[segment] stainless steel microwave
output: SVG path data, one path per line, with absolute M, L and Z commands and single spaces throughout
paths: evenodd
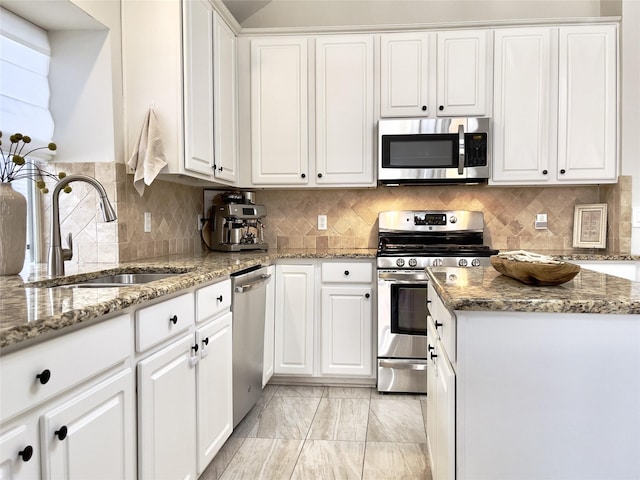
M 416 184 L 479 183 L 489 178 L 491 150 L 490 139 L 490 118 L 444 118 L 388 119 L 380 120 L 378 124 L 378 181 L 384 184 Z

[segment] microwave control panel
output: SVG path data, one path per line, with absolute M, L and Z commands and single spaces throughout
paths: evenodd
M 483 166 L 487 165 L 487 133 L 465 133 L 465 166 L 470 167 Z

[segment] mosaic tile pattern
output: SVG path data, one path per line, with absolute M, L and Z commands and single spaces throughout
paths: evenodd
M 566 250 L 572 248 L 573 217 L 575 204 L 609 203 L 608 249 L 623 253 L 630 252 L 631 177 L 621 177 L 618 185 L 567 187 L 517 187 L 466 186 L 382 187 L 374 189 L 288 190 L 264 190 L 256 192 L 257 203 L 266 204 L 268 212 L 265 233 L 266 241 L 279 249 L 296 248 L 375 248 L 377 241 L 377 215 L 379 211 L 391 210 L 450 209 L 478 210 L 484 212 L 486 226 L 485 241 L 497 249 Z M 548 213 L 548 230 L 535 230 L 534 223 L 536 213 Z M 325 232 L 317 230 L 317 214 L 327 214 L 328 228 Z

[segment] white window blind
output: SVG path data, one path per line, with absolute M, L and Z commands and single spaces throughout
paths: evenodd
M 3 133 L 3 140 L 12 134 L 18 132 L 31 137 L 33 146 L 45 146 L 53 139 L 54 123 L 49 109 L 50 89 L 48 80 L 50 57 L 50 50 L 47 32 L 5 9 L 0 8 L 0 129 Z

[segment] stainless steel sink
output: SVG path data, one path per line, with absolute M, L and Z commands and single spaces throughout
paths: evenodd
M 176 276 L 181 275 L 181 273 L 126 273 L 124 274 L 117 274 L 99 277 L 65 285 L 65 287 L 98 288 L 117 287 L 143 284 Z

